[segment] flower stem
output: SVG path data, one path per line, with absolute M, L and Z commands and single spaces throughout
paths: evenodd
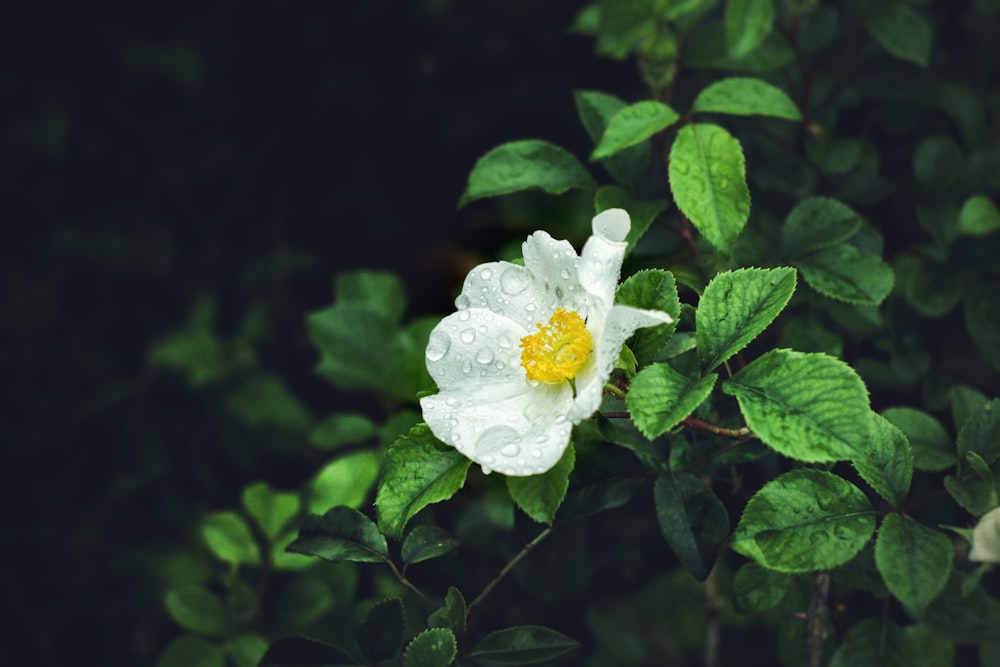
M 605 384 L 605 390 L 620 401 L 625 402 L 626 398 L 626 392 L 620 388 L 610 382 Z
M 471 615 L 473 611 L 492 591 L 501 580 L 531 551 L 552 532 L 552 527 L 548 527 L 535 537 L 531 542 L 527 543 L 521 551 L 513 557 L 487 585 L 479 595 L 468 605 L 467 612 L 467 616 Z
M 707 432 L 716 435 L 733 439 L 744 439 L 753 434 L 748 427 L 744 427 L 737 429 L 724 428 L 701 420 L 693 417 L 688 417 L 681 421 L 682 424 L 691 428 Z

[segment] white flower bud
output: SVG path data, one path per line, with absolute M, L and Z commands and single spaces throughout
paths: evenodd
M 982 516 L 972 533 L 972 548 L 969 554 L 970 561 L 1000 563 L 1000 506 Z

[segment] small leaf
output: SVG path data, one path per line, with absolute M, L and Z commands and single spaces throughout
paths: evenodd
M 666 473 L 658 476 L 654 488 L 655 507 L 661 532 L 682 564 L 700 581 L 704 580 L 712 570 L 719 551 L 729 532 L 729 519 L 725 509 L 719 500 L 703 482 L 691 475 Z
M 234 564 L 250 564 L 254 565 L 260 563 L 260 553 L 258 545 L 247 523 L 242 516 L 233 512 L 218 512 L 206 516 L 202 524 L 202 536 L 207 546 L 217 557 L 226 562 Z
M 262 637 L 255 634 L 245 634 L 225 642 L 224 647 L 226 653 L 238 667 L 257 667 L 268 649 L 268 642 Z
M 375 436 L 377 432 L 376 426 L 365 416 L 354 414 L 337 414 L 329 417 L 315 426 L 310 435 L 310 442 L 314 447 L 324 450 L 332 450 L 344 445 L 360 443 Z
M 796 287 L 796 274 L 793 268 L 784 267 L 772 269 L 749 268 L 720 273 L 714 277 L 705 289 L 699 302 L 696 314 L 696 334 L 699 363 L 704 372 L 711 371 L 742 349 L 760 334 L 778 315 L 788 303 Z
M 875 526 L 874 511 L 866 497 L 858 488 L 832 473 L 804 468 L 786 473 L 765 485 L 750 499 L 731 539 L 731 547 L 766 568 L 781 572 L 806 572 L 831 568 L 846 562 L 859 552 L 872 535 Z
M 995 488 L 995 480 L 992 471 L 982 457 L 976 451 L 966 452 L 966 459 L 972 469 L 979 478 L 988 485 Z
M 370 519 L 356 510 L 345 506 L 338 506 L 331 509 L 322 516 L 310 516 L 304 521 L 298 537 L 287 549 L 291 552 L 315 556 L 331 561 L 380 562 L 388 560 L 388 548 L 385 538 Z
M 444 444 L 434 438 L 426 424 L 419 424 L 399 439 L 390 447 L 385 456 L 375 504 L 378 512 L 378 522 L 385 534 L 400 538 L 407 522 L 426 506 L 450 498 L 463 486 L 471 461 L 455 449 Z
M 965 326 L 977 349 L 984 359 L 995 369 L 1000 370 L 1000 299 L 996 299 L 995 288 L 983 282 L 968 281 L 964 286 L 962 303 Z
M 355 665 L 355 661 L 346 656 L 337 647 L 302 637 L 287 637 L 277 641 L 269 648 L 260 662 L 260 667 L 335 667 L 343 665 Z
M 449 587 L 445 597 L 444 606 L 431 613 L 428 618 L 428 627 L 442 627 L 450 629 L 460 642 L 464 636 L 466 629 L 467 608 L 464 598 L 459 590 L 454 587 Z
M 403 667 L 447 667 L 455 659 L 457 651 L 457 643 L 454 635 L 448 628 L 432 628 L 419 633 L 406 647 L 403 658 Z
M 658 363 L 645 367 L 633 380 L 626 398 L 631 418 L 642 433 L 651 440 L 671 430 L 707 399 L 715 385 L 717 374 L 711 374 L 699 379 L 693 379 L 676 372 L 668 364 Z
M 227 634 L 231 629 L 231 624 L 223 603 L 219 597 L 202 586 L 190 585 L 184 587 L 170 590 L 165 594 L 165 606 L 172 619 L 187 630 L 210 636 L 219 636 Z
M 673 318 L 672 322 L 638 330 L 633 338 L 632 349 L 641 365 L 648 364 L 673 334 L 680 317 L 680 304 L 674 277 L 669 271 L 651 269 L 638 271 L 621 283 L 616 294 L 616 303 L 633 306 L 639 308 L 665 312 Z
M 374 450 L 359 450 L 340 456 L 326 464 L 308 485 L 308 511 L 315 514 L 320 514 L 333 507 L 342 505 L 358 509 L 370 499 L 370 493 L 376 482 L 379 472 L 379 456 Z
M 813 462 L 848 460 L 863 456 L 871 436 L 872 423 L 866 387 L 853 369 L 841 361 L 820 353 L 801 353 L 788 350 L 777 349 L 767 353 L 748 365 L 723 384 L 723 392 L 736 397 L 748 426 L 766 444 L 780 453 L 800 461 Z
M 898 514 L 893 513 L 886 516 L 880 527 L 875 549 L 876 565 L 888 588 L 914 618 L 920 617 L 927 606 L 944 588 L 951 570 L 953 551 L 950 540 L 943 534 Z
M 696 98 L 692 108 L 692 112 L 717 113 L 745 116 L 752 115 L 762 115 L 796 121 L 802 119 L 801 114 L 795 104 L 784 91 L 760 79 L 749 77 L 731 77 L 715 82 L 701 91 Z
M 339 304 L 357 304 L 381 314 L 388 321 L 398 325 L 401 321 L 406 305 L 404 288 L 398 277 L 394 273 L 359 270 L 342 274 L 337 277 L 335 285 L 335 302 Z
M 884 498 L 897 507 L 901 507 L 905 501 L 909 491 L 913 470 L 913 455 L 910 445 L 902 431 L 882 416 L 872 412 L 873 425 L 872 436 L 869 445 L 860 456 L 854 458 L 852 462 L 863 479 Z
M 579 643 L 560 633 L 548 628 L 539 626 L 517 626 L 493 632 L 487 635 L 468 655 L 504 665 L 514 665 L 531 664 L 546 661 L 580 647 Z
M 184 635 L 174 640 L 160 655 L 155 667 L 225 667 L 225 654 L 221 647 L 205 639 L 191 635 Z
M 289 492 L 284 493 L 275 491 L 265 482 L 259 482 L 244 488 L 242 495 L 243 504 L 249 514 L 257 523 L 261 530 L 270 540 L 274 540 L 285 527 L 298 513 L 301 507 L 301 501 L 297 493 Z
M 983 236 L 1000 229 L 1000 213 L 992 201 L 988 197 L 981 195 L 976 195 L 969 198 L 963 206 L 959 214 L 959 233 L 970 236 Z
M 858 215 L 850 208 L 837 200 L 821 197 L 810 197 L 801 201 L 789 214 L 781 230 L 782 245 L 786 253 L 797 255 L 833 246 L 847 240 L 860 229 L 862 222 Z
M 402 645 L 404 624 L 404 613 L 402 601 L 398 598 L 391 598 L 380 602 L 371 608 L 362 621 L 358 630 L 357 637 L 358 645 L 365 657 L 372 662 L 377 662 L 390 659 L 399 651 Z
M 726 0 L 725 9 L 725 20 L 726 42 L 730 56 L 738 60 L 759 46 L 771 31 L 774 20 L 774 9 L 772 0 Z
M 787 593 L 791 583 L 791 577 L 786 574 L 772 571 L 751 562 L 742 566 L 736 573 L 733 580 L 733 607 L 738 613 L 747 614 L 765 611 L 778 605 Z
M 901 430 L 909 442 L 913 455 L 915 469 L 925 471 L 937 471 L 944 470 L 954 465 L 956 460 L 955 447 L 944 426 L 936 419 L 927 413 L 908 407 L 890 407 L 880 414 Z
M 974 412 L 987 402 L 987 397 L 976 389 L 963 385 L 958 385 L 951 388 L 949 395 L 953 422 L 956 430 L 960 431 Z
M 981 406 L 972 414 L 959 432 L 956 443 L 958 455 L 962 460 L 968 452 L 976 452 L 988 466 L 1000 459 L 1000 399 L 994 399 Z
M 575 452 L 571 441 L 559 461 L 549 470 L 541 474 L 522 477 L 508 476 L 506 480 L 509 493 L 517 506 L 536 522 L 547 524 L 551 524 L 558 509 L 564 500 L 569 483 L 569 476 L 575 464 Z
M 746 182 L 743 151 L 739 142 L 724 129 L 714 124 L 692 124 L 681 128 L 671 147 L 669 159 L 669 182 L 674 199 L 678 207 L 711 244 L 728 255 L 747 221 L 750 209 L 750 197 Z
M 624 101 L 613 95 L 596 91 L 575 91 L 574 98 L 579 116 L 589 136 L 595 144 L 601 140 L 611 118 L 619 111 L 627 106 Z M 632 188 L 636 187 L 646 179 L 649 166 L 652 159 L 652 149 L 649 141 L 643 141 L 602 161 L 603 165 L 618 183 Z M 633 214 L 633 230 L 636 221 Z
M 953 475 L 947 475 L 944 480 L 944 485 L 947 491 L 957 503 L 973 515 L 981 515 L 997 506 L 997 490 L 994 485 L 977 476 L 963 479 Z
M 442 529 L 434 525 L 422 525 L 415 528 L 409 533 L 403 542 L 401 549 L 401 557 L 404 563 L 412 564 L 438 557 L 452 550 L 458 546 L 459 542 Z
M 830 661 L 830 667 L 913 667 L 924 663 L 915 643 L 896 625 L 890 621 L 877 618 L 866 618 L 854 625 L 848 632 L 843 642 L 834 653 Z
M 590 156 L 590 161 L 601 160 L 643 141 L 673 124 L 679 119 L 679 115 L 670 107 L 655 100 L 645 100 L 620 109 L 611 117 L 598 144 Z
M 459 201 L 459 209 L 474 200 L 502 195 L 524 190 L 539 189 L 551 194 L 561 194 L 573 188 L 594 189 L 596 183 L 578 159 L 566 150 L 549 142 L 538 140 L 522 140 L 502 144 L 479 158 L 470 174 L 466 188 Z
M 794 264 L 798 267 L 807 283 L 822 295 L 852 304 L 878 305 L 889 295 L 894 283 L 894 275 L 891 267 L 877 255 L 862 252 L 852 245 L 841 244 L 805 255 L 795 260 Z
M 872 3 L 861 3 L 863 21 L 867 29 L 884 48 L 896 57 L 924 67 L 928 64 L 931 42 L 931 26 L 921 15 L 904 3 L 895 1 Z
M 642 484 L 642 480 L 635 477 L 623 477 L 603 480 L 577 489 L 567 495 L 566 499 L 557 515 L 557 519 L 563 523 L 582 518 L 604 511 L 621 507 L 629 502 Z
M 951 311 L 959 302 L 961 295 L 961 284 L 957 275 L 948 267 L 913 257 L 904 257 L 897 259 L 896 272 L 903 295 L 914 310 L 925 317 L 942 317 Z

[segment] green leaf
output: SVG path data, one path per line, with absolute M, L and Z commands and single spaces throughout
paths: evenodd
M 820 353 L 802 353 L 776 348 L 749 364 L 722 385 L 723 391 L 736 397 L 748 426 L 766 444 L 780 453 L 800 461 L 813 462 L 847 460 L 862 457 L 870 441 L 872 425 L 867 390 L 855 371 L 842 361 Z
M 680 318 L 680 304 L 674 277 L 670 272 L 656 269 L 638 271 L 621 283 L 615 296 L 616 303 L 633 306 L 639 308 L 665 312 L 673 318 L 673 322 L 641 329 L 635 333 L 631 347 L 640 365 L 648 364 L 656 354 L 660 352 L 667 341 L 673 334 Z
M 467 186 L 459 201 L 459 208 L 475 200 L 531 189 L 540 189 L 551 194 L 561 194 L 573 188 L 590 189 L 596 188 L 596 183 L 578 159 L 563 148 L 542 140 L 521 140 L 503 144 L 489 151 L 478 160 L 469 176 Z
M 537 522 L 551 525 L 557 511 L 564 500 L 569 483 L 569 476 L 575 464 L 575 452 L 571 441 L 559 461 L 549 470 L 541 474 L 524 477 L 508 476 L 506 480 L 508 490 L 515 504 L 531 518 Z
M 963 461 L 969 452 L 974 452 L 980 455 L 987 465 L 991 465 L 1000 458 L 1000 399 L 994 399 L 979 407 L 970 417 L 959 432 L 956 443 L 958 456 Z
M 239 515 L 233 512 L 218 512 L 206 516 L 202 523 L 201 532 L 205 543 L 214 554 L 223 561 L 236 565 L 243 564 L 250 564 L 254 565 L 260 563 L 260 553 L 258 545 L 246 521 Z
M 726 0 L 724 18 L 725 16 L 726 43 L 730 56 L 738 60 L 759 46 L 771 31 L 774 20 L 774 8 L 772 0 Z
M 745 614 L 757 613 L 771 609 L 778 605 L 788 592 L 791 582 L 791 577 L 785 573 L 775 572 L 751 562 L 744 565 L 736 572 L 733 581 L 733 607 L 738 613 Z
M 902 431 L 882 416 L 872 412 L 873 427 L 870 445 L 858 456 L 853 459 L 854 466 L 863 479 L 884 498 L 896 507 L 901 507 L 905 501 L 909 491 L 913 470 L 913 455 L 910 445 Z
M 327 418 L 314 427 L 310 435 L 310 442 L 314 447 L 324 450 L 332 450 L 344 445 L 360 443 L 375 436 L 377 432 L 377 428 L 366 416 L 354 414 L 336 414 Z
M 978 586 L 970 592 L 962 590 L 963 577 L 961 572 L 953 570 L 952 575 L 944 591 L 930 604 L 921 621 L 937 635 L 958 643 L 971 644 L 1000 641 L 1000 602 L 989 595 L 983 586 Z
M 231 629 L 231 624 L 223 602 L 218 596 L 200 585 L 190 585 L 167 591 L 164 601 L 169 615 L 180 625 L 186 629 L 203 635 L 218 636 L 227 634 Z
M 729 521 L 727 512 L 715 494 L 700 480 L 692 475 L 664 473 L 658 476 L 654 488 L 654 498 L 660 531 L 680 561 L 698 581 L 703 581 L 710 573 L 720 550 L 729 532 Z
M 447 667 L 455 659 L 457 651 L 457 643 L 454 635 L 448 628 L 430 628 L 417 635 L 407 646 L 403 658 L 403 667 Z
M 696 98 L 692 108 L 692 112 L 718 113 L 743 116 L 756 115 L 770 116 L 795 121 L 802 119 L 800 112 L 793 102 L 784 91 L 760 79 L 748 77 L 732 77 L 715 82 L 701 91 Z
M 273 615 L 277 626 L 282 629 L 298 631 L 311 627 L 333 608 L 337 597 L 328 582 L 318 574 L 321 568 L 316 568 L 309 572 L 292 578 L 290 582 L 280 590 L 274 602 L 274 610 Z M 343 594 L 345 599 L 351 599 L 353 584 Z M 315 559 L 295 554 L 300 558 L 304 558 L 315 564 Z M 353 563 L 344 562 L 339 565 L 353 566 Z
M 600 141 L 612 117 L 627 106 L 623 100 L 612 95 L 596 91 L 575 91 L 574 98 L 579 116 L 589 136 L 595 144 Z M 652 157 L 652 148 L 649 141 L 643 141 L 601 162 L 616 181 L 631 188 L 638 187 L 647 177 L 647 173 Z
M 965 202 L 959 214 L 959 233 L 970 236 L 983 236 L 1000 229 L 1000 214 L 991 199 L 982 195 L 974 195 Z
M 635 200 L 622 186 L 611 185 L 600 187 L 595 193 L 594 205 L 596 214 L 612 208 L 621 208 L 626 210 L 629 214 L 632 224 L 626 239 L 627 246 L 626 255 L 631 254 L 637 243 L 641 239 L 657 216 L 669 207 L 669 201 L 665 199 L 645 200 Z
M 702 294 L 696 314 L 696 330 L 699 364 L 705 372 L 711 371 L 742 349 L 754 339 L 774 320 L 787 304 L 795 290 L 796 274 L 794 269 L 786 267 L 771 269 L 750 268 L 720 273 L 713 278 Z
M 810 197 L 801 201 L 789 214 L 781 230 L 781 239 L 783 248 L 789 255 L 798 255 L 837 245 L 847 240 L 860 229 L 862 222 L 858 215 L 850 208 L 837 200 L 821 197 Z
M 539 626 L 517 626 L 493 632 L 488 635 L 470 652 L 468 656 L 506 665 L 531 664 L 553 659 L 558 656 L 580 647 L 579 643 L 560 633 L 548 628 Z
M 957 503 L 973 515 L 981 515 L 997 506 L 997 490 L 995 485 L 976 476 L 965 479 L 960 478 L 954 475 L 947 475 L 944 480 L 944 485 L 947 491 Z
M 955 645 L 948 639 L 939 635 L 928 627 L 920 623 L 916 623 L 903 629 L 903 633 L 916 648 L 921 659 L 914 667 L 935 667 L 940 666 L 955 667 Z M 979 665 L 995 664 L 981 660 Z M 999 659 L 995 663 L 1000 664 Z
M 893 622 L 877 618 L 866 618 L 851 627 L 842 643 L 834 653 L 830 661 L 830 667 L 914 667 L 922 664 L 922 657 L 915 643 Z
M 183 374 L 190 387 L 203 387 L 217 382 L 225 378 L 232 370 L 232 361 L 228 357 L 226 346 L 215 331 L 215 316 L 216 306 L 214 300 L 205 294 L 197 298 L 192 308 L 188 320 L 184 328 L 174 332 L 154 344 L 149 350 L 149 362 L 153 367 L 164 368 Z
M 962 149 L 952 137 L 945 135 L 936 135 L 923 138 L 915 151 L 913 162 L 914 175 L 919 186 L 930 193 L 946 193 L 962 175 L 964 159 Z
M 877 255 L 862 252 L 852 245 L 841 244 L 814 252 L 796 259 L 794 263 L 810 286 L 822 295 L 851 304 L 878 305 L 888 296 L 895 282 L 892 268 Z
M 931 26 L 921 15 L 904 3 L 896 1 L 868 2 L 860 3 L 862 16 L 866 28 L 885 49 L 898 58 L 908 61 L 923 67 L 927 67 L 931 45 Z
M 599 11 L 599 32 L 595 49 L 598 54 L 621 60 L 629 54 L 636 43 L 653 28 L 654 12 L 653 0 L 596 0 Z
M 880 527 L 875 549 L 876 565 L 888 589 L 902 604 L 914 618 L 920 617 L 927 606 L 944 588 L 951 570 L 953 555 L 952 543 L 946 536 L 911 519 L 893 513 L 886 516 Z
M 343 665 L 355 665 L 356 663 L 334 646 L 302 637 L 286 637 L 278 640 L 268 649 L 260 663 L 260 667 L 335 667 Z
M 315 514 L 320 514 L 332 507 L 343 505 L 358 509 L 370 498 L 370 493 L 378 477 L 379 471 L 378 453 L 372 450 L 360 450 L 338 457 L 325 465 L 309 484 L 308 491 L 308 511 Z
M 956 430 L 960 431 L 972 415 L 987 402 L 987 397 L 976 389 L 963 385 L 955 385 L 949 392 L 952 416 Z
M 966 328 L 980 354 L 995 370 L 1000 370 L 1000 299 L 996 298 L 995 288 L 983 282 L 970 282 L 964 286 L 963 303 L 963 312 Z
M 908 407 L 890 407 L 880 414 L 901 430 L 909 442 L 913 455 L 913 465 L 915 469 L 925 471 L 938 471 L 946 469 L 954 465 L 956 460 L 955 448 L 944 426 L 936 419 L 927 413 Z
M 299 533 L 299 537 L 287 548 L 290 552 L 316 556 L 329 561 L 378 562 L 388 561 L 388 548 L 385 538 L 370 519 L 353 508 L 342 506 L 338 506 L 331 509 L 322 516 L 311 515 L 305 519 Z
M 245 634 L 225 642 L 224 647 L 226 653 L 238 667 L 257 667 L 268 648 L 267 640 L 256 634 Z
M 965 456 L 968 463 L 977 476 L 984 482 L 991 487 L 995 488 L 995 481 L 993 473 L 983 458 L 976 451 L 969 451 Z
M 933 263 L 914 257 L 905 256 L 898 259 L 895 270 L 902 292 L 908 303 L 916 312 L 926 317 L 942 317 L 952 310 L 960 300 L 961 292 L 961 284 L 956 274 L 948 267 Z
M 606 128 L 598 144 L 590 156 L 591 161 L 600 160 L 616 154 L 649 138 L 673 124 L 679 119 L 679 115 L 670 107 L 655 100 L 644 100 L 618 110 L 609 120 Z
M 413 564 L 438 557 L 452 550 L 460 543 L 444 530 L 434 525 L 424 525 L 415 527 L 406 537 L 401 548 L 401 557 L 404 563 Z
M 371 662 L 377 662 L 390 659 L 402 648 L 404 624 L 404 611 L 401 599 L 397 598 L 391 598 L 380 602 L 373 606 L 365 616 L 358 629 L 357 638 L 358 645 L 363 655 Z
M 699 379 L 692 379 L 677 372 L 664 362 L 648 366 L 636 375 L 631 384 L 626 398 L 631 418 L 642 433 L 651 440 L 671 430 L 707 399 L 715 385 L 717 374 L 711 374 Z
M 276 492 L 265 482 L 259 482 L 243 488 L 242 497 L 243 504 L 249 514 L 256 522 L 262 531 L 270 540 L 274 540 L 282 530 L 298 513 L 301 507 L 301 501 L 297 493 L 291 492 Z
M 428 627 L 442 627 L 450 629 L 460 642 L 464 636 L 466 629 L 467 608 L 464 598 L 459 590 L 452 586 L 448 590 L 445 596 L 444 606 L 431 613 L 428 618 Z
M 682 55 L 682 65 L 687 68 L 708 68 L 744 72 L 767 72 L 776 70 L 794 61 L 795 55 L 785 38 L 773 31 L 767 34 L 759 46 L 741 58 L 735 58 L 730 55 L 727 46 L 727 30 L 722 21 L 710 22 L 698 27 L 687 36 Z
M 456 450 L 438 441 L 432 434 L 426 424 L 419 424 L 395 442 L 386 453 L 376 499 L 379 525 L 388 536 L 401 537 L 405 524 L 427 505 L 449 499 L 464 485 L 466 474 L 471 461 Z
M 302 402 L 292 393 L 281 379 L 273 375 L 261 373 L 256 373 L 242 380 L 225 398 L 226 408 L 241 422 L 254 429 L 276 428 L 294 432 L 303 432 L 312 424 L 312 418 Z
M 875 526 L 874 512 L 868 500 L 858 488 L 832 473 L 810 469 L 797 469 L 784 474 L 764 486 L 750 499 L 731 539 L 731 547 L 766 568 L 781 572 L 806 572 L 831 568 L 846 562 L 859 552 L 871 536 Z
M 155 667 L 224 667 L 225 661 L 225 654 L 220 646 L 202 638 L 190 635 L 184 635 L 174 640 L 160 655 Z
M 342 305 L 351 304 L 359 305 L 379 313 L 388 321 L 398 325 L 401 321 L 406 305 L 405 291 L 399 279 L 394 273 L 359 270 L 342 274 L 337 277 L 335 285 L 335 302 Z
M 669 159 L 669 182 L 674 199 L 678 207 L 713 246 L 728 255 L 747 221 L 750 209 L 750 196 L 746 183 L 744 157 L 741 144 L 724 129 L 714 124 L 692 124 L 681 127 L 671 147 Z
M 556 518 L 563 523 L 586 517 L 600 512 L 621 507 L 631 500 L 642 484 L 642 480 L 635 477 L 623 477 L 603 480 L 577 489 L 569 493 Z

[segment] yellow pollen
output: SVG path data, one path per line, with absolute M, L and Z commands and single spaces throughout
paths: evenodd
M 546 325 L 538 324 L 539 332 L 522 337 L 519 344 L 522 349 L 521 361 L 528 379 L 539 382 L 555 383 L 573 379 L 587 360 L 593 349 L 592 335 L 586 328 L 584 319 L 576 312 L 558 308 L 553 314 Z

